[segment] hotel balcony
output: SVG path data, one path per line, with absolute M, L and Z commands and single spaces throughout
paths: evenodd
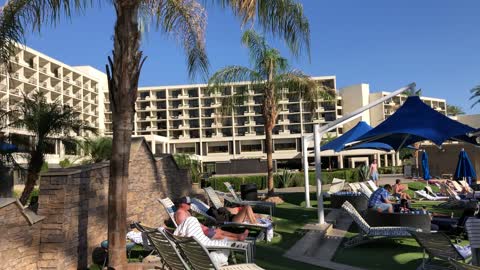
M 281 135 L 290 135 L 291 134 L 290 130 L 280 130 L 278 134 Z
M 222 123 L 212 123 L 211 126 L 211 128 L 219 128 L 223 127 Z
M 283 125 L 290 124 L 290 120 L 288 119 L 284 119 L 286 120 L 280 120 L 279 119 L 278 124 Z
M 187 94 L 180 94 L 176 97 L 179 99 L 184 99 L 189 98 L 189 95 Z
M 245 111 L 244 114 L 246 116 L 254 116 L 256 114 L 255 111 Z
M 255 126 L 256 124 L 256 122 L 254 121 L 247 121 L 246 123 L 245 121 L 245 126 Z

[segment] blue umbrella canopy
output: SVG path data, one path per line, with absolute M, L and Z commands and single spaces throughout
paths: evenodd
M 426 152 L 424 150 L 422 153 L 421 161 L 422 165 L 423 177 L 424 180 L 428 180 L 431 179 L 431 176 L 429 171 L 428 156 Z
M 321 150 L 334 150 L 335 152 L 339 152 L 345 149 L 345 144 L 347 144 L 358 140 L 358 138 L 373 128 L 364 121 L 360 121 L 357 125 L 339 137 L 322 146 L 321 145 Z M 393 149 L 392 147 L 386 144 L 374 142 L 367 142 L 369 143 L 364 143 L 347 148 L 350 149 L 376 149 L 380 150 L 389 151 Z
M 0 144 L 0 153 L 11 153 L 16 152 L 18 151 L 18 147 L 15 145 L 8 143 L 3 142 L 1 143 Z
M 466 178 L 470 186 L 473 178 L 474 179 L 476 180 L 476 173 L 474 168 L 466 152 L 463 148 L 461 152 L 460 152 L 458 161 L 454 176 L 455 179 L 460 179 Z
M 378 142 L 387 144 L 398 150 L 405 146 L 413 144 L 420 141 L 429 140 L 440 146 L 445 140 L 456 140 L 465 141 L 474 144 L 473 140 L 467 140 L 466 134 L 476 131 L 474 128 L 451 119 L 433 109 L 420 100 L 419 96 L 410 96 L 405 102 L 395 113 L 373 129 L 364 134 L 358 139 L 358 143 L 367 142 Z

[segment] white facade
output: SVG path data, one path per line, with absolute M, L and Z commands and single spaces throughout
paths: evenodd
M 106 86 L 106 75 L 91 67 L 72 67 L 25 46 L 18 46 L 15 55 L 11 57 L 11 69 L 8 73 L 5 67 L 0 68 L 0 98 L 3 102 L 1 106 L 7 110 L 12 110 L 23 99 L 23 95 L 30 95 L 37 91 L 44 93 L 48 101 L 71 106 L 79 114 L 79 118 L 91 126 L 99 129 L 101 134 L 104 128 L 103 124 L 104 120 L 103 103 L 101 93 Z M 58 141 L 52 140 L 52 145 L 48 148 L 47 162 L 56 164 L 60 160 L 73 154 L 73 149 L 65 148 L 64 144 Z M 30 134 L 21 126 L 7 127 L 3 132 L 16 138 L 28 138 Z M 90 136 L 90 132 L 86 132 L 81 136 Z

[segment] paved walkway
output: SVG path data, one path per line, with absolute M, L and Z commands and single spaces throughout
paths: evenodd
M 337 209 L 333 209 L 326 217 L 327 222 L 336 224 L 334 226 L 327 224 L 322 226 L 310 224 L 307 225 L 303 228 L 309 230 L 301 239 L 284 254 L 284 256 L 290 259 L 330 269 L 351 270 L 365 270 L 361 268 L 334 262 L 332 260 L 346 233 L 352 222 L 350 218 Z

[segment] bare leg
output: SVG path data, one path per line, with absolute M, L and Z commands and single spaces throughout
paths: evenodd
M 245 206 L 233 217 L 232 221 L 242 223 L 246 221 L 252 224 L 257 224 L 256 218 L 251 207 L 249 206 Z
M 215 236 L 214 234 L 213 239 L 223 239 L 227 238 L 229 240 L 237 241 L 241 241 L 245 240 L 248 235 L 249 231 L 247 230 L 244 231 L 246 232 L 239 234 L 237 234 L 222 230 L 222 229 L 217 228 L 215 231 Z

